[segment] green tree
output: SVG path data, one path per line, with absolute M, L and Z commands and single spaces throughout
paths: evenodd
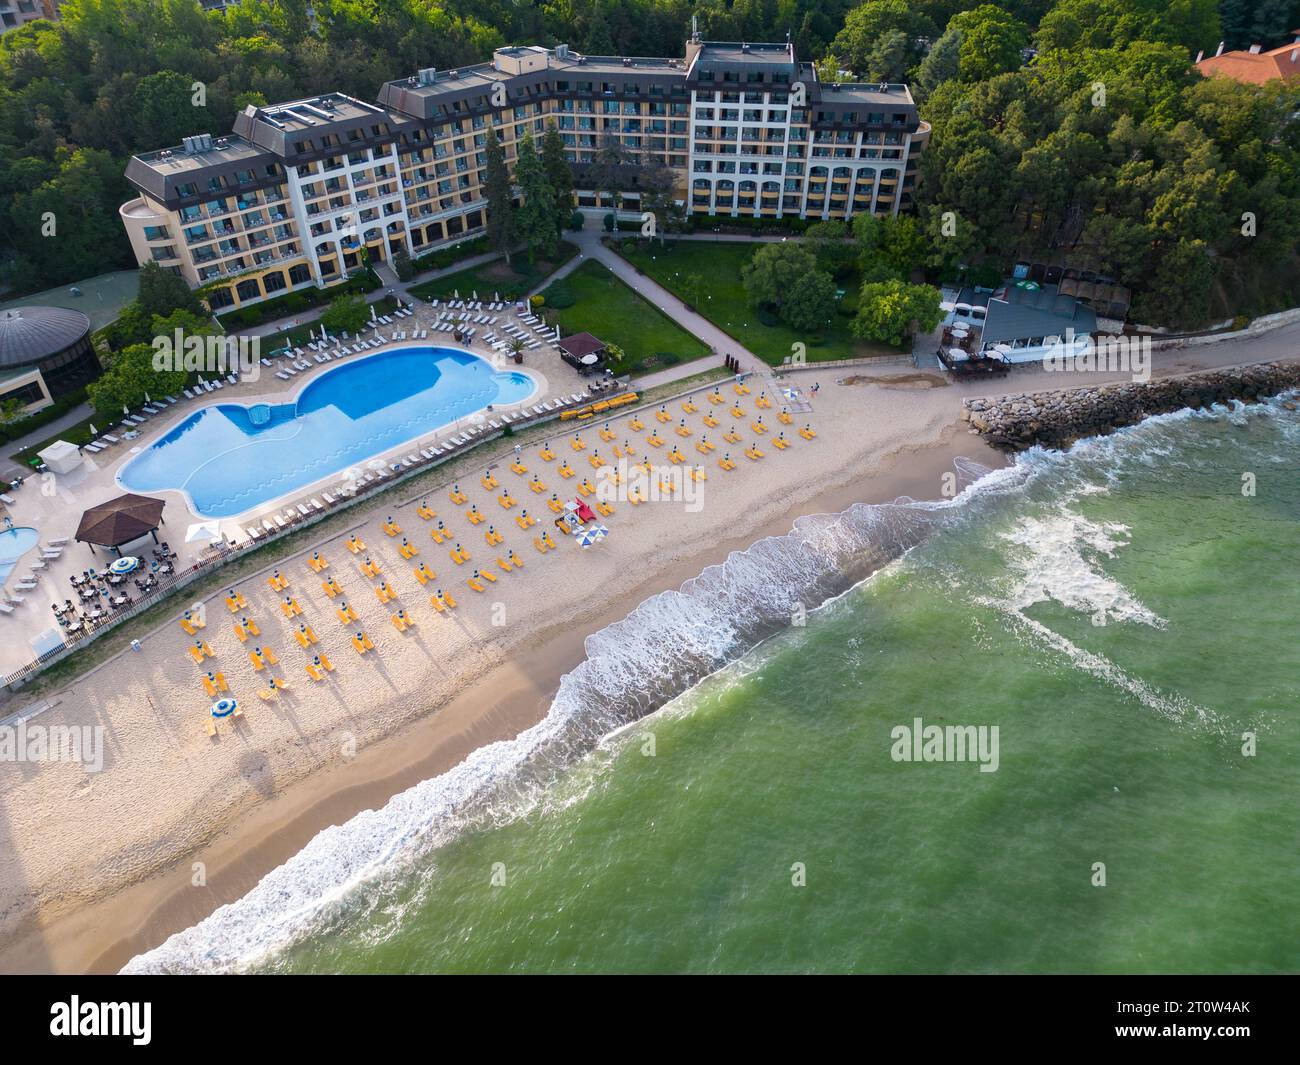
M 917 100 L 923 103 L 942 83 L 958 78 L 962 35 L 960 29 L 953 27 L 942 34 L 919 65 L 911 85 Z
M 960 32 L 959 75 L 965 81 L 978 81 L 988 79 L 1000 73 L 1017 70 L 1021 64 L 1021 53 L 1028 43 L 1028 28 L 1001 8 L 991 4 L 985 4 L 972 10 L 963 12 L 954 17 L 949 25 Z
M 542 163 L 553 194 L 555 215 L 555 226 L 557 235 L 562 233 L 571 222 L 574 208 L 574 183 L 572 171 L 565 155 L 565 145 L 555 124 L 552 120 L 547 126 L 542 142 Z
M 131 98 L 130 109 L 136 128 L 136 144 L 178 145 L 184 137 L 198 133 L 216 131 L 207 105 L 195 106 L 194 79 L 170 70 L 165 70 L 140 79 Z
M 87 386 L 87 394 L 97 414 L 102 418 L 113 419 L 121 416 L 123 408 L 136 408 L 144 402 L 145 395 L 160 396 L 178 392 L 183 388 L 189 375 L 183 370 L 169 369 L 155 370 L 155 348 L 149 344 L 136 344 L 126 348 L 116 355 L 102 375 Z
M 830 275 L 822 271 L 814 271 L 797 279 L 788 294 L 781 311 L 782 318 L 792 329 L 807 333 L 824 331 L 835 313 L 836 287 Z
M 393 268 L 399 279 L 404 282 L 410 280 L 414 275 L 414 267 L 409 253 L 403 242 L 393 257 Z
M 321 324 L 330 332 L 337 336 L 344 332 L 355 334 L 364 328 L 370 320 L 370 310 L 364 296 L 360 294 L 344 294 L 334 298 L 321 316 Z
M 812 251 L 820 269 L 835 277 L 843 276 L 852 269 L 858 256 L 858 250 L 852 238 L 850 227 L 844 221 L 832 219 L 817 222 L 809 226 L 804 233 L 805 243 Z
M 139 269 L 137 301 L 144 312 L 150 316 L 166 316 L 177 310 L 186 310 L 198 314 L 202 309 L 199 300 L 182 277 L 152 262 L 147 262 Z
M 554 253 L 557 240 L 555 198 L 543 161 L 537 152 L 530 133 L 525 131 L 519 145 L 515 174 L 522 196 L 522 202 L 516 214 L 516 230 L 518 238 L 527 245 L 529 261 L 533 263 L 539 250 L 545 258 Z
M 897 70 L 897 76 L 920 60 L 922 54 L 918 39 L 925 37 L 932 39 L 938 35 L 938 28 L 930 18 L 919 12 L 906 0 L 871 0 L 856 7 L 848 13 L 843 28 L 834 39 L 832 50 L 845 67 L 863 76 L 872 77 L 867 72 L 884 61 L 888 52 L 890 65 Z M 881 51 L 881 42 L 888 39 L 892 42 L 885 51 Z
M 942 318 L 939 290 L 927 285 L 915 285 L 896 280 L 867 284 L 862 285 L 858 312 L 851 325 L 853 333 L 861 339 L 902 347 L 908 338 L 916 331 L 929 332 L 935 329 Z
M 489 127 L 485 139 L 486 166 L 485 171 L 484 192 L 487 203 L 487 236 L 492 247 L 504 257 L 506 264 L 510 263 L 512 250 L 517 239 L 512 199 L 513 195 L 510 179 L 503 151 L 493 128 Z
M 741 279 L 750 303 L 756 306 L 765 305 L 780 310 L 798 278 L 817 271 L 816 258 L 811 250 L 798 243 L 768 243 L 760 247 L 741 271 Z

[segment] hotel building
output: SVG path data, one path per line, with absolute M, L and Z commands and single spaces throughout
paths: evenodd
M 920 154 L 930 134 L 904 84 L 823 84 L 810 63 L 797 61 L 791 44 L 710 44 L 692 38 L 682 60 L 583 56 L 567 48 L 515 47 L 497 49 L 491 62 L 458 70 L 426 70 L 383 86 L 374 104 L 333 92 L 309 99 L 245 109 L 228 137 L 188 137 L 183 145 L 133 157 L 125 175 L 140 193 L 119 211 L 139 262 L 155 261 L 197 286 L 229 280 L 206 295 L 214 311 L 247 304 L 303 287 L 329 285 L 360 266 L 363 246 L 374 260 L 388 261 L 403 245 L 413 257 L 478 235 L 485 226 L 485 136 L 493 127 L 511 166 L 525 130 L 537 141 L 555 123 L 574 171 L 578 206 L 599 206 L 589 173 L 599 149 L 619 145 L 633 190 L 637 171 L 649 165 L 669 168 L 677 201 L 698 215 L 845 218 L 864 211 L 891 215 L 911 205 Z M 635 208 L 638 193 L 623 193 L 623 206 Z

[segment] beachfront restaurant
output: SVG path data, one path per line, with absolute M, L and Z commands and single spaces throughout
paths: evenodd
M 1034 282 L 1008 282 L 988 295 L 980 337 L 981 350 L 997 355 L 1012 363 L 1038 362 L 1050 355 L 1059 355 L 1072 336 L 1074 349 L 1065 354 L 1073 354 L 1084 350 L 1098 327 L 1096 313 L 1073 297 L 1061 294 L 1057 285 L 1040 285 Z
M 122 547 L 151 535 L 154 542 L 158 542 L 157 529 L 162 522 L 163 500 L 129 493 L 87 509 L 83 514 L 75 537 L 76 541 L 87 543 L 93 551 L 96 546 L 106 548 L 120 556 Z

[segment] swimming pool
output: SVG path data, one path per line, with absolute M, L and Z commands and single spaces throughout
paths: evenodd
M 34 528 L 26 527 L 15 527 L 0 531 L 0 585 L 5 582 L 23 555 L 36 545 L 39 539 L 38 531 Z
M 538 390 L 535 381 L 525 373 L 497 371 L 487 360 L 464 350 L 423 346 L 387 351 L 334 367 L 307 385 L 294 401 L 285 404 L 213 405 L 194 412 L 131 461 L 117 474 L 119 485 L 134 492 L 177 490 L 186 492 L 196 513 L 206 517 L 230 517 L 302 488 L 488 407 L 520 403 Z

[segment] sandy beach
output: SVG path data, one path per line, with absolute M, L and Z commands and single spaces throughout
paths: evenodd
M 340 517 L 318 541 L 237 581 L 262 634 L 248 641 L 272 648 L 280 664 L 255 673 L 219 593 L 208 599 L 205 638 L 216 656 L 197 667 L 175 616 L 142 638 L 140 652 L 122 651 L 63 689 L 34 696 L 39 724 L 103 727 L 104 771 L 89 774 L 77 763 L 0 763 L 0 840 L 9 858 L 0 869 L 0 971 L 110 971 L 244 893 L 320 831 L 454 766 L 483 744 L 515 735 L 544 716 L 561 676 L 582 661 L 585 637 L 624 617 L 648 596 L 674 587 L 765 535 L 786 533 L 799 515 L 837 512 L 855 502 L 937 498 L 957 456 L 994 466 L 1006 461 L 969 434 L 957 417 L 963 396 L 998 392 L 998 382 L 956 383 L 900 365 L 847 374 L 808 372 L 792 379 L 806 388 L 820 380 L 812 411 L 784 428 L 765 410 L 774 431 L 812 423 L 818 438 L 778 450 L 748 427 L 758 413 L 751 395 L 740 400 L 746 416 L 732 419 L 730 384 L 716 430 L 700 424 L 713 407 L 697 397 L 698 412 L 684 415 L 671 400 L 672 421 L 632 431 L 627 414 L 613 422 L 614 444 L 633 438 L 633 451 L 665 469 L 674 444 L 709 473 L 698 497 L 632 505 L 616 500 L 608 538 L 586 552 L 560 535 L 555 552 L 537 553 L 532 537 L 553 518 L 545 504 L 553 489 L 566 499 L 589 473 L 588 456 L 614 457 L 590 423 L 582 430 L 588 449 L 573 452 L 566 436 L 553 438 L 554 461 L 542 461 L 536 439 L 522 447 L 526 474 L 514 474 L 507 440 L 484 446 L 482 460 L 520 503 L 508 512 L 478 483 L 462 483 L 468 504 L 453 504 L 444 485 L 410 499 L 396 493 Z M 200 681 L 206 669 L 221 670 L 246 713 L 240 726 L 222 722 L 215 740 L 204 734 L 211 700 Z M 1171 354 L 1156 367 L 1156 377 L 1249 360 L 1254 344 L 1231 353 L 1225 346 Z M 478 595 L 465 586 L 469 572 L 513 548 L 525 565 Z M 286 619 L 265 579 L 274 567 L 287 577 L 303 616 Z M 428 534 L 441 519 L 473 557 L 458 568 Z M 381 577 L 364 577 L 344 543 L 354 529 L 382 569 Z M 343 627 L 320 577 L 336 576 L 359 621 Z M 337 665 L 328 681 L 313 683 L 304 667 L 321 650 Z M 456 611 L 441 616 L 429 605 L 430 590 L 440 584 L 459 601 Z M 255 694 L 273 674 L 292 686 L 272 703 Z M 320 643 L 301 650 L 291 637 L 302 620 L 311 625 Z M 349 643 L 356 627 L 371 635 L 376 649 L 359 657 Z M 1053 375 L 1026 374 L 1021 389 L 1061 384 Z M 542 523 L 524 532 L 512 519 L 527 506 Z M 398 599 L 385 605 L 373 593 L 378 580 L 388 580 Z M 389 618 L 400 607 L 417 623 L 400 634 Z M 729 446 L 739 465 L 730 473 L 717 469 L 717 456 Z M 700 457 L 692 446 L 710 432 L 720 451 Z M 490 521 L 504 537 L 489 554 L 482 534 Z M 438 574 L 424 587 L 412 572 L 421 561 Z M 745 440 L 737 447 L 718 438 L 734 422 Z M 313 550 L 330 562 L 321 576 L 306 566 Z M 766 455 L 755 463 L 741 454 L 756 439 Z M 420 551 L 408 561 L 397 550 L 404 536 Z M 666 443 L 653 451 L 642 442 L 657 428 Z M 477 505 L 488 521 L 473 527 L 464 516 Z M 415 511 L 425 498 L 438 517 L 426 522 Z M 391 516 L 404 532 L 389 538 L 380 527 Z M 684 416 L 693 435 L 680 439 L 671 431 Z M 556 469 L 567 460 L 577 476 L 562 482 Z M 527 490 L 534 473 L 548 485 L 545 494 Z
M 355 515 L 359 536 L 383 571 L 379 579 L 363 576 L 343 534 L 276 563 L 304 614 L 288 619 L 262 573 L 237 584 L 262 632 L 241 645 L 221 594 L 208 601 L 205 638 L 215 655 L 200 669 L 185 651 L 193 642 L 173 620 L 46 701 L 51 705 L 32 724 L 104 727 L 104 770 L 88 774 L 79 764 L 4 764 L 0 771 L 4 807 L 0 835 L 9 859 L 0 870 L 0 967 L 7 971 L 108 971 L 241 894 L 323 828 L 451 766 L 483 743 L 514 735 L 543 716 L 561 675 L 581 660 L 584 636 L 625 615 L 647 596 L 680 583 L 764 534 L 786 532 L 796 516 L 904 496 L 935 497 L 955 455 L 972 455 L 993 466 L 1001 460 L 956 426 L 959 392 L 936 377 L 899 372 L 897 380 L 837 386 L 826 376 L 806 420 L 818 437 L 805 442 L 765 411 L 765 421 L 794 441 L 785 451 L 763 444 L 764 459 L 750 462 L 740 453 L 753 439 L 754 395 L 740 399 L 748 417 L 732 419 L 730 393 L 716 431 L 700 424 L 712 406 L 697 397 L 695 415 L 670 405 L 673 421 L 634 432 L 626 416 L 610 425 L 618 442 L 662 432 L 660 453 L 634 442 L 658 467 L 676 443 L 709 474 L 696 501 L 615 502 L 607 539 L 586 551 L 560 535 L 555 551 L 539 554 L 531 540 L 552 518 L 543 501 L 594 473 L 586 458 L 603 447 L 594 424 L 583 428 L 586 451 L 573 451 L 566 436 L 552 442 L 556 460 L 544 462 L 535 443 L 523 449 L 524 476 L 511 471 L 512 450 L 498 446 L 496 476 L 521 504 L 506 512 L 480 484 L 461 484 L 470 502 L 457 507 L 444 491 L 427 497 L 438 519 L 423 521 L 415 511 L 420 499 Z M 200 681 L 206 669 L 221 670 L 246 714 L 238 727 L 223 721 L 214 740 L 203 731 L 211 701 Z M 465 585 L 468 574 L 511 548 L 525 564 L 479 596 Z M 429 536 L 441 519 L 473 557 L 458 568 Z M 716 466 L 731 421 L 744 431 L 736 470 L 727 473 Z M 304 666 L 323 650 L 337 667 L 327 681 L 312 683 Z M 280 665 L 255 672 L 246 652 L 256 643 L 272 649 Z M 428 602 L 435 585 L 455 596 L 457 609 L 441 617 Z M 272 703 L 255 696 L 272 674 L 291 687 Z M 359 657 L 349 642 L 358 627 L 371 636 L 376 650 Z M 321 642 L 301 650 L 291 635 L 306 620 Z M 333 611 L 345 597 L 358 614 L 358 624 L 341 625 Z M 692 446 L 712 430 L 720 450 L 705 459 Z M 417 622 L 400 634 L 388 618 L 399 606 Z M 522 531 L 512 518 L 529 504 L 540 525 Z M 332 601 L 321 588 L 321 576 L 337 577 L 345 593 Z M 386 579 L 399 600 L 381 604 L 372 589 Z M 489 554 L 483 537 L 489 521 L 505 539 Z M 315 549 L 330 563 L 319 577 L 306 564 Z M 421 561 L 438 575 L 424 587 L 412 572 Z M 397 549 L 404 537 L 421 553 L 405 561 Z M 404 532 L 389 538 L 380 527 L 391 515 Z M 566 484 L 555 473 L 566 459 L 577 474 Z M 488 520 L 476 527 L 464 515 L 475 504 Z M 671 431 L 684 416 L 694 435 L 681 439 Z M 526 489 L 535 472 L 548 484 L 545 494 Z

